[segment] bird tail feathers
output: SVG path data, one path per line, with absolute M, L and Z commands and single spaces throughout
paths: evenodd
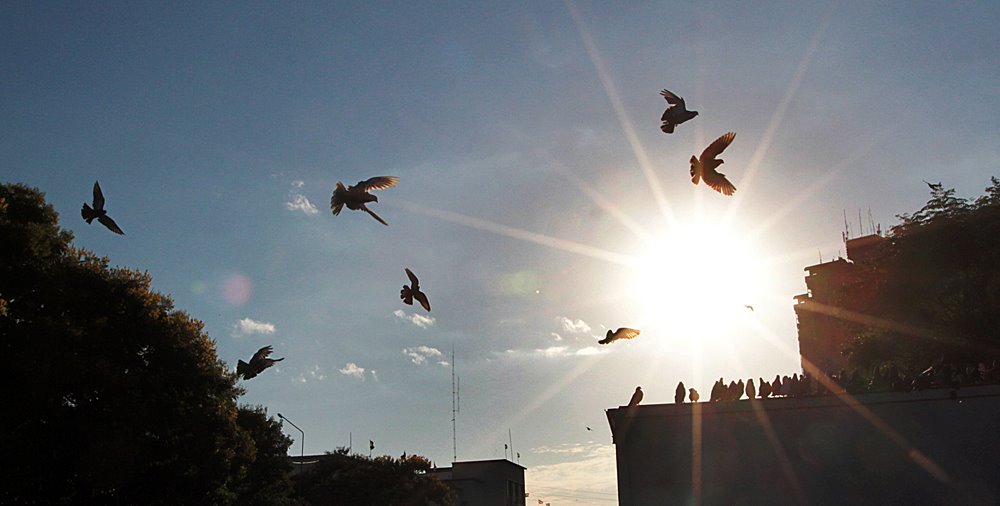
M 92 208 L 88 204 L 84 203 L 81 210 L 81 214 L 88 224 L 92 223 L 93 220 L 96 216 L 96 214 Z

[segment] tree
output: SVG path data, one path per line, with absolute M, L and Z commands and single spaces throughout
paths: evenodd
M 296 478 L 295 484 L 300 496 L 310 504 L 317 506 L 334 505 L 392 505 L 407 506 L 440 505 L 445 506 L 454 504 L 455 496 L 448 486 L 436 478 L 427 474 L 431 467 L 430 461 L 421 456 L 405 454 L 398 459 L 386 456 L 372 458 L 350 453 L 344 447 L 321 458 L 314 468 Z
M 875 316 L 891 324 L 879 326 L 854 322 L 850 324 L 856 337 L 845 349 L 851 368 L 874 377 L 873 371 L 891 367 L 912 378 L 931 365 L 950 371 L 949 376 L 961 377 L 980 363 L 988 364 L 1000 359 L 1000 259 L 1000 181 L 992 177 L 984 196 L 972 202 L 954 197 L 954 190 L 931 185 L 931 198 L 921 210 L 911 215 L 899 215 L 901 223 L 891 229 L 885 248 L 864 270 L 864 278 L 842 292 L 837 305 L 858 312 Z
M 254 446 L 251 460 L 245 463 L 247 473 L 232 487 L 237 494 L 236 503 L 242 506 L 252 506 L 261 505 L 276 506 L 300 504 L 295 494 L 290 478 L 291 466 L 287 452 L 292 443 L 292 439 L 283 434 L 280 422 L 267 415 L 266 408 L 259 406 L 240 406 L 237 416 L 237 423 L 249 436 Z
M 276 483 L 266 464 L 282 446 L 279 429 L 266 421 L 258 409 L 238 412 L 236 378 L 216 356 L 214 344 L 203 330 L 202 323 L 173 308 L 170 298 L 152 291 L 149 273 L 109 266 L 107 259 L 71 245 L 72 235 L 58 226 L 58 216 L 38 190 L 21 185 L 1 184 L 0 199 L 0 349 L 5 361 L 0 376 L 6 391 L 6 416 L 0 418 L 0 457 L 4 471 L 0 478 L 0 503 L 79 504 L 225 504 L 254 495 L 253 486 L 242 480 L 251 475 L 264 477 L 262 486 Z

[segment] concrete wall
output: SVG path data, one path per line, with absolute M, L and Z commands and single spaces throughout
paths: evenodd
M 815 504 L 953 504 L 957 505 L 1000 504 L 1000 385 L 961 389 L 958 400 L 950 400 L 948 390 L 860 395 L 855 397 L 861 408 L 855 409 L 836 396 L 672 405 L 653 405 L 608 410 L 616 447 L 620 505 L 704 504 L 708 505 Z
M 524 491 L 524 467 L 504 459 L 498 460 L 454 462 L 452 467 L 434 470 L 431 475 L 436 476 L 459 494 L 459 506 L 521 506 L 525 504 Z

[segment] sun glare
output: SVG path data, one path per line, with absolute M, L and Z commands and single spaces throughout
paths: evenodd
M 667 338 L 664 342 L 684 346 L 707 339 L 728 339 L 742 321 L 753 313 L 751 308 L 764 291 L 764 280 L 760 270 L 760 261 L 750 241 L 731 226 L 703 221 L 696 223 L 680 223 L 660 235 L 638 259 L 631 288 L 631 298 L 641 310 L 641 322 L 645 333 L 655 333 Z

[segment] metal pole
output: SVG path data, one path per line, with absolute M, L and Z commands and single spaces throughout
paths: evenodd
M 285 417 L 281 413 L 277 413 L 277 416 L 284 421 L 286 421 L 289 423 L 300 432 L 302 436 L 301 440 L 300 453 L 300 466 L 302 461 L 304 461 L 304 431 L 291 421 Z

